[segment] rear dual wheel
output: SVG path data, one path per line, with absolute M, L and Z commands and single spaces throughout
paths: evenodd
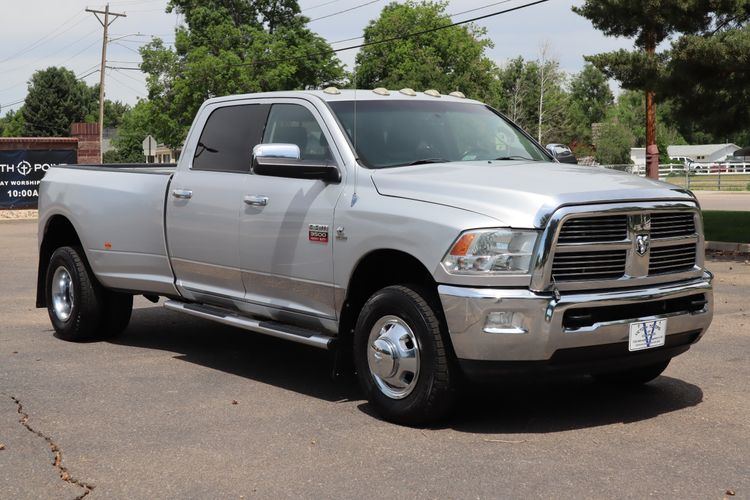
M 74 341 L 96 340 L 115 336 L 126 328 L 130 319 L 132 308 L 132 295 L 115 292 L 107 290 L 98 283 L 85 262 L 83 252 L 79 247 L 59 247 L 51 256 L 47 271 L 45 288 L 48 313 L 57 336 L 63 340 Z
M 368 399 L 378 413 L 386 419 L 400 424 L 417 425 L 438 419 L 450 409 L 455 397 L 455 370 L 444 340 L 445 327 L 441 321 L 438 307 L 427 290 L 416 285 L 400 286 L 386 287 L 373 294 L 363 307 L 357 322 L 354 339 L 354 358 L 358 379 Z

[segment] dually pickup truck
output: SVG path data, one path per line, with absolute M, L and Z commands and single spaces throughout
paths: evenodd
M 690 191 L 625 173 L 558 163 L 539 144 L 500 113 L 461 94 L 442 95 L 436 92 L 332 89 L 240 95 L 209 99 L 198 111 L 177 165 L 65 166 L 50 168 L 40 186 L 38 307 L 46 307 L 58 337 L 74 341 L 117 335 L 128 325 L 135 293 L 163 303 L 167 309 L 336 352 L 337 361 L 350 360 L 368 400 L 385 419 L 415 425 L 440 417 L 452 406 L 460 380 L 493 381 L 510 374 L 567 371 L 590 374 L 604 383 L 639 384 L 653 379 L 703 335 L 712 320 L 712 276 L 704 267 L 704 239 L 699 205 Z

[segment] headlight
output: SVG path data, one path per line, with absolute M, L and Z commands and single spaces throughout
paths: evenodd
M 442 264 L 448 273 L 466 275 L 485 275 L 515 273 L 520 275 L 529 273 L 532 254 L 539 232 L 531 230 L 499 229 L 470 230 L 462 233 L 443 258 Z

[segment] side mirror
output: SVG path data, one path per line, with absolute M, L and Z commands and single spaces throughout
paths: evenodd
M 307 160 L 302 160 L 299 147 L 294 144 L 258 144 L 253 149 L 252 172 L 257 175 L 291 178 L 312 179 L 318 179 L 330 182 L 340 182 L 341 176 L 337 167 L 327 161 Z

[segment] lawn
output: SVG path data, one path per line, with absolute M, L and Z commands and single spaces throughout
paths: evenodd
M 734 211 L 704 211 L 703 214 L 705 237 L 707 241 L 716 241 L 746 243 L 750 243 L 750 212 Z
M 743 191 L 750 190 L 750 174 L 697 175 L 687 176 L 680 174 L 673 174 L 673 175 L 660 178 L 663 181 L 693 190 L 704 190 L 713 191 L 717 190 L 726 191 Z

